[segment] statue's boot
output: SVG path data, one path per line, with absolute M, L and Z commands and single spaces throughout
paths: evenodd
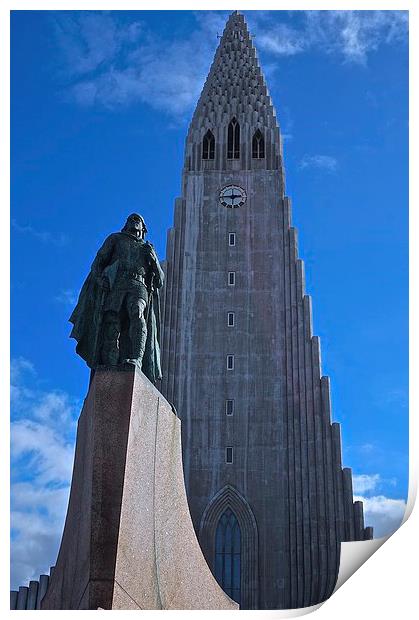
M 136 346 L 131 346 L 131 357 L 124 359 L 125 363 L 133 364 L 137 366 L 141 369 L 143 359 L 144 355 L 147 336 L 147 330 L 141 330 L 141 334 L 139 339 L 137 341 Z

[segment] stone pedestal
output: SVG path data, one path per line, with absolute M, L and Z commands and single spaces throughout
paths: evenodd
M 165 399 L 139 370 L 110 370 L 96 371 L 79 420 L 75 458 L 69 505 L 60 549 L 55 569 L 41 605 L 42 609 L 217 609 L 237 609 L 238 605 L 224 593 L 213 577 L 202 554 L 194 532 L 185 494 L 181 453 L 180 422 Z

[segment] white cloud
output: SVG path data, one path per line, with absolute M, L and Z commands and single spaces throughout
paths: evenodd
M 68 497 L 68 487 L 48 488 L 36 488 L 31 484 L 27 482 L 18 482 L 13 484 L 13 497 L 12 510 L 17 516 L 15 523 L 20 529 L 23 524 L 23 520 L 27 517 L 22 516 L 22 511 L 34 511 L 40 506 L 47 506 L 49 514 L 53 517 L 61 519 L 63 510 L 66 508 L 66 504 Z M 44 520 L 36 522 L 36 528 L 43 531 L 49 528 L 49 523 Z
M 10 370 L 10 375 L 11 379 L 10 392 L 11 405 L 15 410 L 22 410 L 26 401 L 32 397 L 32 391 L 24 385 L 22 380 L 25 373 L 33 377 L 37 376 L 33 364 L 28 360 L 22 357 L 11 359 Z
M 408 407 L 409 403 L 409 396 L 407 390 L 403 388 L 394 387 L 387 389 L 381 390 L 376 400 L 377 405 L 383 408 L 390 409 L 390 408 L 394 411 L 398 412 L 402 411 Z
M 12 378 L 11 404 L 13 419 L 11 426 L 11 516 L 12 538 L 11 548 L 12 570 L 12 588 L 16 588 L 49 569 L 55 562 L 64 521 L 73 461 L 76 418 L 79 411 L 79 403 L 61 390 L 44 391 L 38 387 L 38 379 L 32 363 L 24 358 L 19 358 L 11 362 Z
M 368 491 L 374 491 L 380 481 L 380 474 L 368 475 L 362 474 L 360 475 L 353 475 L 353 485 L 354 493 L 364 493 Z
M 330 172 L 334 172 L 337 169 L 338 165 L 336 158 L 326 155 L 319 154 L 311 155 L 305 154 L 298 166 L 302 169 L 311 168 L 318 169 L 322 169 Z
M 104 12 L 75 11 L 58 14 L 53 18 L 55 31 L 61 50 L 66 61 L 68 71 L 75 75 L 87 74 L 97 69 L 102 65 L 113 61 L 125 46 L 129 47 L 138 43 L 140 39 L 142 28 L 141 22 L 135 21 L 124 25 L 108 13 Z
M 62 233 L 56 234 L 46 231 L 42 231 L 35 229 L 29 225 L 22 225 L 18 223 L 15 219 L 12 219 L 11 224 L 14 229 L 19 233 L 23 234 L 27 236 L 31 236 L 44 243 L 52 244 L 60 247 L 66 245 L 68 241 L 68 239 L 66 235 Z
M 364 505 L 364 519 L 365 525 L 374 527 L 374 538 L 382 537 L 394 533 L 400 525 L 404 515 L 406 507 L 406 502 L 402 499 L 392 499 L 382 495 L 372 497 L 358 496 L 354 496 L 354 501 L 362 501 Z
M 64 304 L 68 306 L 73 306 L 76 304 L 77 298 L 78 295 L 76 291 L 71 289 L 64 289 L 60 291 L 58 295 L 56 295 L 54 299 L 58 302 Z
M 127 22 L 114 13 L 95 11 L 54 13 L 54 29 L 62 63 L 61 75 L 68 82 L 67 89 L 74 101 L 83 106 L 101 105 L 112 109 L 141 102 L 179 118 L 190 112 L 197 101 L 212 60 L 217 43 L 216 35 L 223 32 L 228 12 L 195 11 L 196 28 L 187 35 L 160 38 L 140 21 Z M 247 14 L 250 30 L 256 34 L 256 45 L 273 59 L 281 55 L 293 55 L 312 50 L 335 55 L 347 61 L 365 63 L 369 53 L 381 45 L 406 39 L 408 15 L 407 11 L 301 11 L 300 28 L 278 21 L 278 12 L 255 11 Z
M 208 13 L 208 23 L 202 21 L 202 16 L 197 16 L 198 28 L 187 37 L 160 40 L 152 33 L 146 30 L 140 22 L 128 23 L 108 14 L 97 12 L 90 13 L 82 12 L 73 16 L 66 14 L 55 16 L 55 33 L 64 64 L 64 70 L 71 79 L 69 90 L 77 104 L 88 106 L 99 104 L 111 109 L 140 102 L 179 118 L 196 103 L 211 61 L 216 41 L 215 32 L 224 26 L 225 18 L 213 13 Z
M 146 103 L 157 109 L 166 111 L 177 117 L 181 116 L 185 111 L 190 109 L 196 103 L 203 85 L 203 63 L 190 63 L 190 58 L 195 55 L 192 46 L 187 44 L 174 44 L 170 47 L 168 57 L 158 55 L 157 51 L 142 48 L 141 57 L 136 65 L 118 69 L 111 67 L 106 71 L 85 81 L 81 81 L 73 86 L 72 92 L 75 99 L 79 104 L 88 106 L 98 103 L 112 109 L 121 105 L 127 105 L 137 102 Z M 177 71 L 172 71 L 175 65 Z
M 257 47 L 259 47 L 265 51 L 278 55 L 283 55 L 288 56 L 297 54 L 303 52 L 307 46 L 307 42 L 303 32 L 299 31 L 284 24 L 278 24 L 274 29 L 270 30 L 263 29 L 260 34 L 257 35 Z
M 216 40 L 215 37 L 220 37 L 223 33 L 226 23 L 231 11 L 209 11 L 199 10 L 194 12 L 194 15 L 200 28 L 211 34 L 212 39 Z
M 353 475 L 354 502 L 358 500 L 363 501 L 364 513 L 364 522 L 366 526 L 372 526 L 374 529 L 374 538 L 382 537 L 393 533 L 399 526 L 402 520 L 406 507 L 406 502 L 402 499 L 392 499 L 381 493 L 390 487 L 395 487 L 397 483 L 397 478 L 383 478 L 378 473 L 369 475 L 365 474 Z
M 302 22 L 299 28 L 291 28 L 284 24 L 274 24 L 272 19 L 268 21 L 265 14 L 254 14 L 254 25 L 257 36 L 257 45 L 266 52 L 278 55 L 291 55 L 307 51 L 316 51 L 333 55 L 345 61 L 360 64 L 365 64 L 370 53 L 376 50 L 382 45 L 403 41 L 407 41 L 408 19 L 408 11 L 361 11 L 340 10 L 336 11 L 302 11 Z
M 16 467 L 21 465 L 17 462 L 24 458 L 26 462 L 23 468 L 28 468 L 32 474 L 36 474 L 36 484 L 44 484 L 68 482 L 71 476 L 73 452 L 73 445 L 60 435 L 58 431 L 48 426 L 49 421 L 42 423 L 37 423 L 27 420 L 11 423 L 11 455 Z
M 363 494 L 367 493 L 369 496 L 372 492 L 391 487 L 395 487 L 397 484 L 397 478 L 394 477 L 390 478 L 383 478 L 379 473 L 370 475 L 364 474 L 353 474 L 353 488 L 355 494 Z
M 64 522 L 64 517 L 68 500 L 69 487 L 55 488 L 40 488 L 30 483 L 14 483 L 11 488 L 11 522 L 12 534 L 11 553 L 12 557 L 11 572 L 11 586 L 15 589 L 33 579 L 38 579 L 40 574 L 48 573 L 50 565 L 55 564 L 58 549 Z
M 22 357 L 12 359 L 10 367 L 11 371 L 11 383 L 15 384 L 21 380 L 22 374 L 28 371 L 32 374 L 36 373 L 35 372 L 34 365 L 28 360 Z

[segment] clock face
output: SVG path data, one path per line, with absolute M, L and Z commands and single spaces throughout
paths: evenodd
M 235 208 L 243 206 L 245 203 L 247 198 L 246 193 L 244 189 L 238 186 L 234 185 L 228 185 L 221 190 L 219 196 L 219 200 L 221 205 L 228 208 Z

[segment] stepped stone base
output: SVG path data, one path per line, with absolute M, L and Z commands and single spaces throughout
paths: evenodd
M 214 579 L 204 559 L 194 532 L 185 493 L 181 453 L 180 422 L 165 399 L 139 370 L 96 370 L 79 420 L 74 468 L 67 516 L 57 563 L 41 605 L 43 609 L 238 609 L 238 605 L 225 594 Z

